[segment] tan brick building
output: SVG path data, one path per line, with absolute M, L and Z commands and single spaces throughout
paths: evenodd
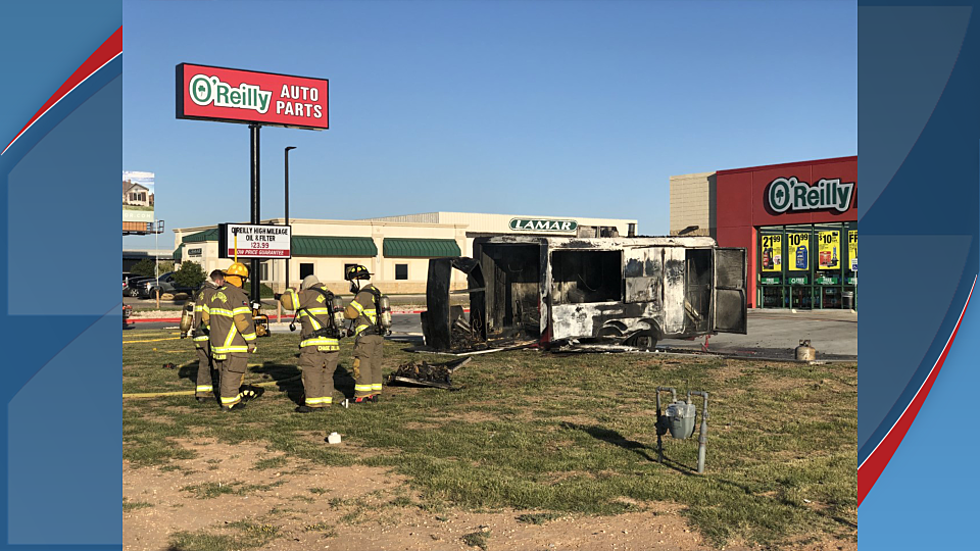
M 694 226 L 698 228 L 685 233 L 690 236 L 704 236 L 717 237 L 715 224 L 716 216 L 716 172 L 705 172 L 670 177 L 670 235 L 678 235 L 682 230 Z

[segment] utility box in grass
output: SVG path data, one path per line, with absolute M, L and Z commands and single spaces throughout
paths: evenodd
M 667 427 L 672 437 L 679 439 L 685 439 L 691 436 L 694 432 L 696 416 L 696 407 L 693 403 L 689 403 L 682 401 L 677 401 L 669 405 L 666 410 L 665 415 Z

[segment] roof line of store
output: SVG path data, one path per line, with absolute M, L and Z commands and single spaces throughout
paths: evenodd
M 636 223 L 638 219 L 618 218 L 607 218 L 591 216 L 557 215 L 531 215 L 521 214 L 499 213 L 468 212 L 464 211 L 429 211 L 429 212 L 394 215 L 376 217 L 359 219 L 361 221 L 392 221 L 390 219 L 395 218 L 442 214 L 465 215 L 507 216 L 515 218 L 546 219 L 563 219 L 567 218 L 581 220 L 605 220 L 621 222 Z
M 716 170 L 714 174 L 721 175 L 735 174 L 760 170 L 786 167 L 787 168 L 800 166 L 826 164 L 838 162 L 857 161 L 857 155 L 852 156 L 848 156 L 805 161 L 800 161 L 784 163 L 778 163 L 733 169 Z

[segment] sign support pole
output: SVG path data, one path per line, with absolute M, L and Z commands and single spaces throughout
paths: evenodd
M 251 204 L 250 224 L 260 224 L 260 132 L 261 124 L 250 124 L 250 144 Z M 250 262 L 251 298 L 252 303 L 260 303 L 259 258 L 252 258 Z

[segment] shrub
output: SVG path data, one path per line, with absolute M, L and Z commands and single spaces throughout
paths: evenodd
M 174 280 L 179 285 L 196 289 L 204 282 L 206 276 L 202 268 L 198 263 L 190 261 L 186 261 L 181 264 L 181 268 L 174 273 Z

